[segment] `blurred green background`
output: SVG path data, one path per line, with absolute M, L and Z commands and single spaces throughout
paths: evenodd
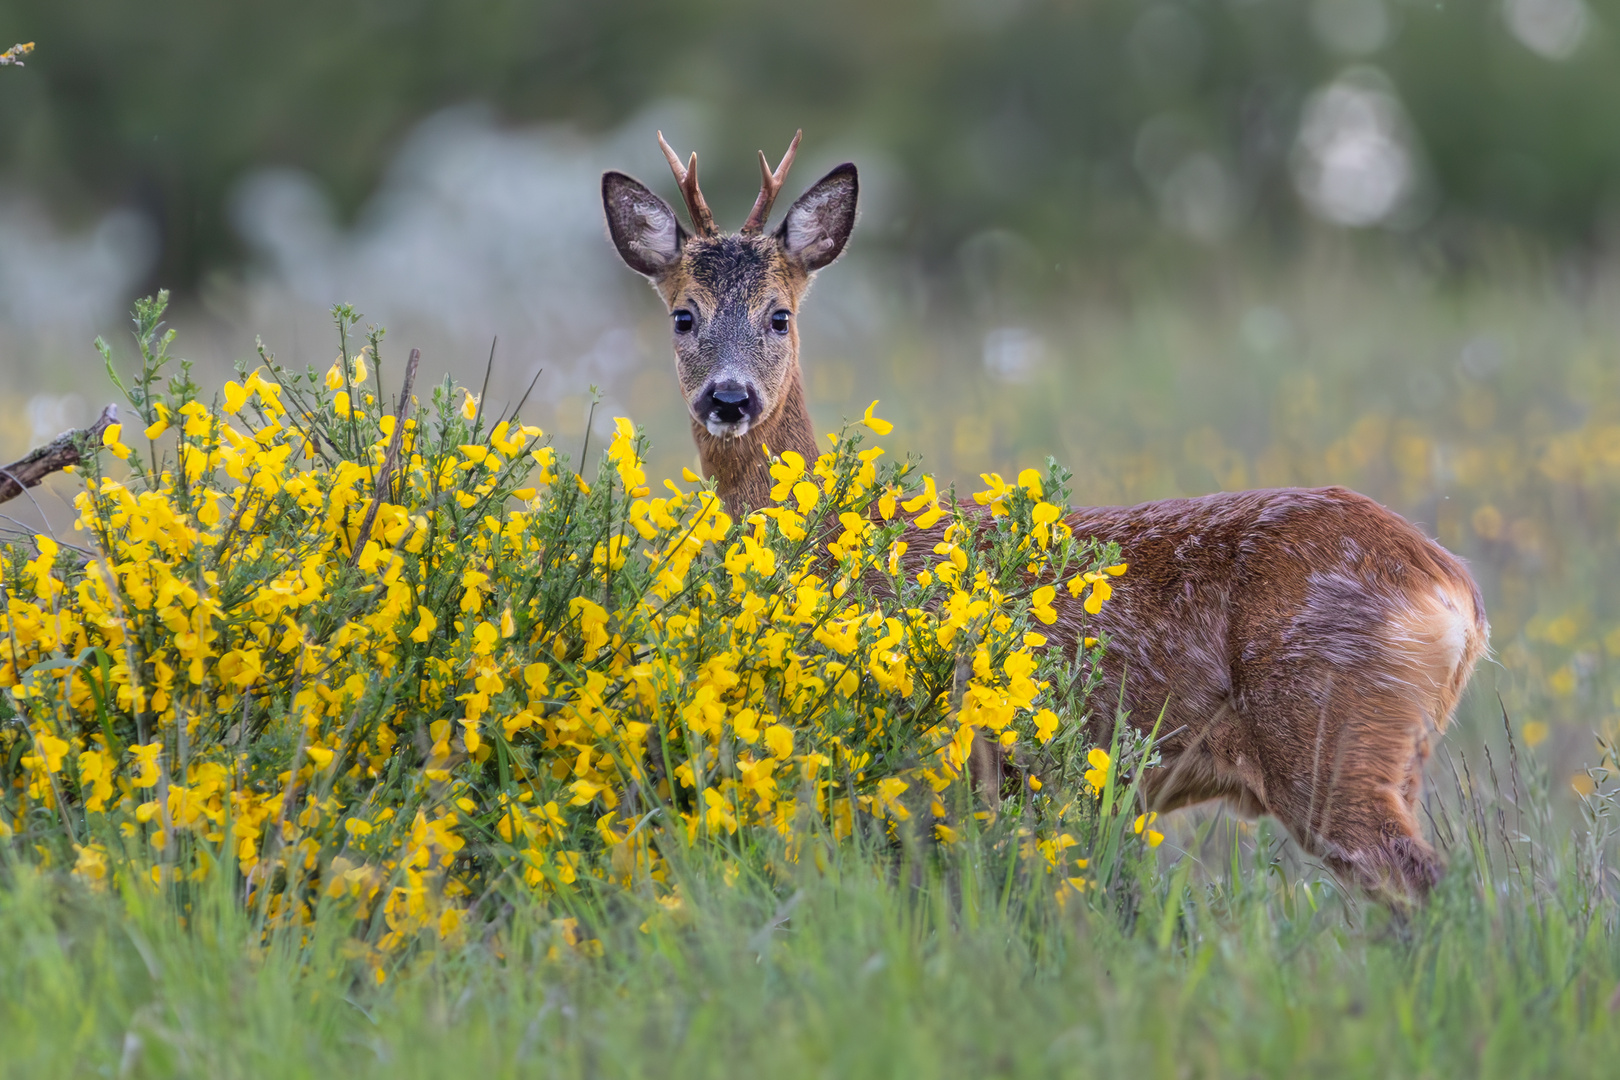
M 701 155 L 704 188 L 724 224 L 739 223 L 756 190 L 755 149 L 778 156 L 796 127 L 807 131 L 791 190 L 846 158 L 862 167 L 863 215 L 847 257 L 823 276 L 804 318 L 806 377 L 817 419 L 831 428 L 878 397 L 899 427 L 888 443 L 963 485 L 1053 455 L 1076 470 L 1075 500 L 1108 503 L 1258 485 L 1348 483 L 1398 508 L 1471 560 L 1488 594 L 1496 651 L 1467 707 L 1465 739 L 1498 725 L 1496 691 L 1552 766 L 1579 783 L 1593 728 L 1620 728 L 1620 284 L 1613 261 L 1620 232 L 1620 2 L 1616 0 L 945 0 L 935 3 L 559 3 L 291 0 L 275 5 L 0 0 L 0 42 L 37 41 L 26 67 L 0 69 L 0 446 L 11 453 L 89 417 L 107 396 L 89 341 L 118 332 L 132 297 L 172 287 L 181 347 L 216 382 L 262 338 L 284 363 L 328 365 L 335 348 L 325 309 L 348 301 L 388 328 L 384 374 L 420 345 L 430 370 L 477 384 L 496 338 L 490 395 L 509 400 L 543 369 L 533 416 L 570 448 L 585 436 L 590 385 L 600 386 L 599 422 L 626 413 L 649 427 L 660 471 L 692 460 L 659 305 L 608 248 L 597 201 L 599 171 L 621 167 L 675 197 L 652 132 Z M 65 485 L 10 511 L 23 528 L 63 513 Z
M 515 3 L 510 0 L 295 0 L 274 4 L 5 0 L 0 21 L 9 37 L 43 43 L 26 76 L 13 72 L 0 99 L 8 181 L 48 192 L 55 208 L 84 215 L 121 202 L 152 216 L 163 239 L 153 278 L 183 289 L 248 254 L 228 222 L 227 196 L 246 171 L 272 163 L 310 170 L 349 218 L 375 190 L 401 141 L 423 117 L 453 102 L 487 101 L 504 124 L 565 123 L 590 137 L 614 130 L 658 99 L 683 99 L 701 108 L 710 182 L 720 203 L 746 206 L 755 179 L 747 165 L 756 146 L 779 149 L 796 125 L 809 130 L 812 150 L 833 135 L 880 150 L 896 189 L 893 210 L 862 239 L 925 261 L 947 258 L 989 222 L 1014 230 L 1075 275 L 1136 251 L 1165 216 L 1208 240 L 1242 232 L 1284 248 L 1297 240 L 1303 210 L 1291 182 L 1301 121 L 1322 89 L 1348 77 L 1388 96 L 1390 126 L 1416 182 L 1401 224 L 1440 229 L 1466 260 L 1469 225 L 1510 222 L 1575 244 L 1598 241 L 1614 212 L 1620 133 L 1612 113 L 1620 82 L 1613 0 L 1180 0 L 972 0 L 796 3 L 696 2 Z M 1382 219 L 1376 199 L 1365 194 L 1339 209 L 1353 218 Z M 1377 156 L 1376 144 L 1339 150 Z

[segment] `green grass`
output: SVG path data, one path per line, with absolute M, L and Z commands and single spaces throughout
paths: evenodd
M 1613 892 L 1613 804 L 1599 797 L 1573 829 L 1547 809 L 1545 776 L 1532 765 L 1459 763 L 1429 805 L 1452 869 L 1427 907 L 1400 915 L 1347 896 L 1266 828 L 1184 817 L 1151 863 L 1110 895 L 1060 902 L 1022 877 L 1016 822 L 1003 818 L 942 863 L 844 844 L 773 875 L 745 871 L 728 885 L 720 865 L 682 864 L 680 913 L 653 918 L 630 898 L 581 900 L 572 911 L 603 946 L 601 956 L 568 945 L 552 911 L 515 892 L 462 945 L 427 950 L 378 988 L 344 957 L 336 926 L 305 940 L 280 932 L 261 948 L 261 928 L 221 889 L 205 893 L 186 918 L 142 887 L 97 897 L 59 873 L 11 863 L 0 896 L 0 1075 L 235 1076 L 1076 1076 L 1486 1076 L 1605 1075 L 1620 1051 L 1620 919 Z

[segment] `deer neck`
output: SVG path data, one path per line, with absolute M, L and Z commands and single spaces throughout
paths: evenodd
M 718 491 L 732 516 L 739 518 L 769 502 L 769 493 L 773 485 L 769 472 L 769 463 L 761 446 L 768 447 L 772 456 L 795 450 L 809 464 L 817 455 L 814 432 L 804 393 L 800 368 L 795 363 L 787 385 L 774 412 L 739 438 L 720 438 L 711 435 L 703 425 L 693 422 L 693 433 L 704 475 L 716 478 Z

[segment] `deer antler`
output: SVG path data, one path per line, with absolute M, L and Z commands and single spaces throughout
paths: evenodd
M 659 144 L 672 170 L 687 206 L 696 234 L 700 236 L 712 236 L 717 234 L 714 218 L 706 203 L 698 186 L 697 155 L 693 152 L 687 165 L 683 167 L 678 156 L 659 131 L 658 136 Z
M 795 158 L 797 148 L 802 138 L 802 129 L 799 129 L 774 173 L 770 169 L 763 151 L 758 152 L 762 178 L 760 191 L 753 208 L 741 230 L 742 234 L 757 234 L 763 231 L 775 199 Z

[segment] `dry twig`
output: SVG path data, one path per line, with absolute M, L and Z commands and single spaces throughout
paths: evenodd
M 95 423 L 88 428 L 66 431 L 48 444 L 34 450 L 14 463 L 0 468 L 0 503 L 8 501 L 23 493 L 25 489 L 37 486 L 46 476 L 81 462 L 85 452 L 101 445 L 103 434 L 108 426 L 118 422 L 116 405 L 108 404 Z

